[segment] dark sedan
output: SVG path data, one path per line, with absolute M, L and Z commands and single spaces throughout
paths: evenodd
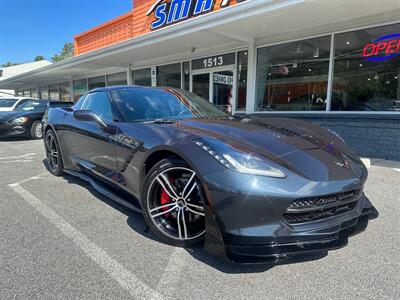
M 45 116 L 49 108 L 56 107 L 70 107 L 74 102 L 66 102 L 30 99 L 22 99 L 15 107 L 13 111 L 5 112 L 0 112 L 0 137 L 23 137 L 35 139 L 41 139 L 43 136 L 43 124 L 42 120 Z
M 0 137 L 13 137 L 17 136 L 22 137 L 29 137 L 35 139 L 39 139 L 43 137 L 42 130 L 42 123 L 41 121 L 46 110 L 48 105 L 49 101 L 44 100 L 30 99 L 25 99 L 17 104 L 13 111 L 5 112 L 0 112 Z
M 50 109 L 45 122 L 45 145 L 49 169 L 55 175 L 72 174 L 88 181 L 101 192 L 132 209 L 142 211 L 147 224 L 160 239 L 167 243 L 178 246 L 186 246 L 205 241 L 208 250 L 220 247 L 231 259 L 245 261 L 277 261 L 295 254 L 334 249 L 346 245 L 348 236 L 359 232 L 365 228 L 369 219 L 377 216 L 377 212 L 363 192 L 367 171 L 360 159 L 339 136 L 318 126 L 298 120 L 281 118 L 231 118 L 207 101 L 189 92 L 177 89 L 128 86 L 95 89 L 90 92 L 70 109 Z

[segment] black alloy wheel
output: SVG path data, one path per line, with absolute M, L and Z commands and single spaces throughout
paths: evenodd
M 36 121 L 32 124 L 31 129 L 31 135 L 32 139 L 42 139 L 43 137 L 43 129 L 42 122 L 40 121 Z
M 63 173 L 63 164 L 60 150 L 57 139 L 53 131 L 49 129 L 46 133 L 45 140 L 46 159 L 47 161 L 48 167 L 51 173 L 56 176 L 61 176 Z
M 171 245 L 183 247 L 195 244 L 203 241 L 205 232 L 205 225 L 204 198 L 200 182 L 196 174 L 184 161 L 172 158 L 162 160 L 152 168 L 146 177 L 141 202 L 144 216 L 147 223 L 154 233 L 162 240 Z

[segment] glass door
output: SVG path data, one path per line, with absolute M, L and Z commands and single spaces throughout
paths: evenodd
M 210 73 L 204 73 L 202 74 L 194 74 L 192 78 L 193 83 L 192 84 L 192 92 L 208 100 L 210 99 Z
M 235 73 L 234 69 L 231 65 L 230 67 L 224 67 L 208 69 L 207 71 L 201 70 L 192 72 L 191 81 L 191 91 L 196 94 L 208 100 L 215 105 L 221 110 L 229 114 L 233 114 L 234 100 L 236 95 L 235 91 L 236 87 L 235 82 Z
M 213 103 L 221 110 L 229 114 L 232 114 L 232 101 L 233 97 L 234 79 L 234 73 L 231 69 L 226 71 L 217 71 L 212 73 L 213 83 L 212 81 L 213 89 Z

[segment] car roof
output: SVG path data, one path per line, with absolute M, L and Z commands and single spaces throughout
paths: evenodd
M 0 100 L 5 100 L 3 99 L 11 100 L 9 99 L 14 100 L 23 100 L 27 99 L 32 100 L 45 101 L 47 100 L 43 100 L 31 97 L 16 97 L 13 96 L 9 97 L 0 97 Z

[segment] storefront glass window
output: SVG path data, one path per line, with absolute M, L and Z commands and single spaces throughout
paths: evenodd
M 40 87 L 40 99 L 47 100 L 49 99 L 49 91 L 47 86 L 45 87 Z
M 329 65 L 330 49 L 331 37 L 322 37 L 278 45 L 259 49 L 258 52 L 256 92 L 256 110 L 261 111 L 269 110 L 280 111 L 294 111 L 325 110 L 326 105 Z
M 121 73 L 116 73 L 107 75 L 107 86 L 126 85 L 127 85 L 127 73 L 125 72 L 119 72 Z
M 163 86 L 168 87 L 181 88 L 181 65 L 180 63 L 176 63 L 174 64 L 166 65 L 157 67 L 157 86 Z
M 56 85 L 50 85 L 49 88 L 49 96 L 50 100 L 54 100 L 59 101 L 60 99 L 59 88 L 58 84 L 54 84 Z
M 106 87 L 105 76 L 101 75 L 103 76 L 91 77 L 93 78 L 88 78 L 88 89 L 89 91 L 93 89 L 101 87 Z
M 71 101 L 70 85 L 69 82 L 60 83 L 59 87 L 60 89 L 61 102 L 62 101 L 67 101 L 65 102 Z
M 16 94 L 16 96 L 21 97 L 23 96 L 23 92 L 21 91 L 17 91 Z
M 183 81 L 183 89 L 189 91 L 190 87 L 190 62 L 187 61 L 182 63 L 182 67 Z
M 133 72 L 133 80 L 135 85 L 146 86 L 151 86 L 151 68 L 147 68 L 143 69 L 135 70 Z
M 28 90 L 23 90 L 23 96 L 26 97 L 31 97 L 30 89 L 26 89 Z
M 88 91 L 87 79 L 81 79 L 79 80 L 74 80 L 73 83 L 73 97 L 75 102 L 79 100 L 80 97 Z
M 248 52 L 246 51 L 241 51 L 237 53 L 237 95 L 236 110 L 241 111 L 242 111 L 246 110 L 246 106 L 247 86 L 247 82 L 248 60 Z
M 335 51 L 334 72 L 333 89 L 331 109 L 337 111 L 400 111 L 400 60 L 398 55 L 400 52 L 400 24 L 378 27 L 346 33 L 340 34 L 335 36 Z

